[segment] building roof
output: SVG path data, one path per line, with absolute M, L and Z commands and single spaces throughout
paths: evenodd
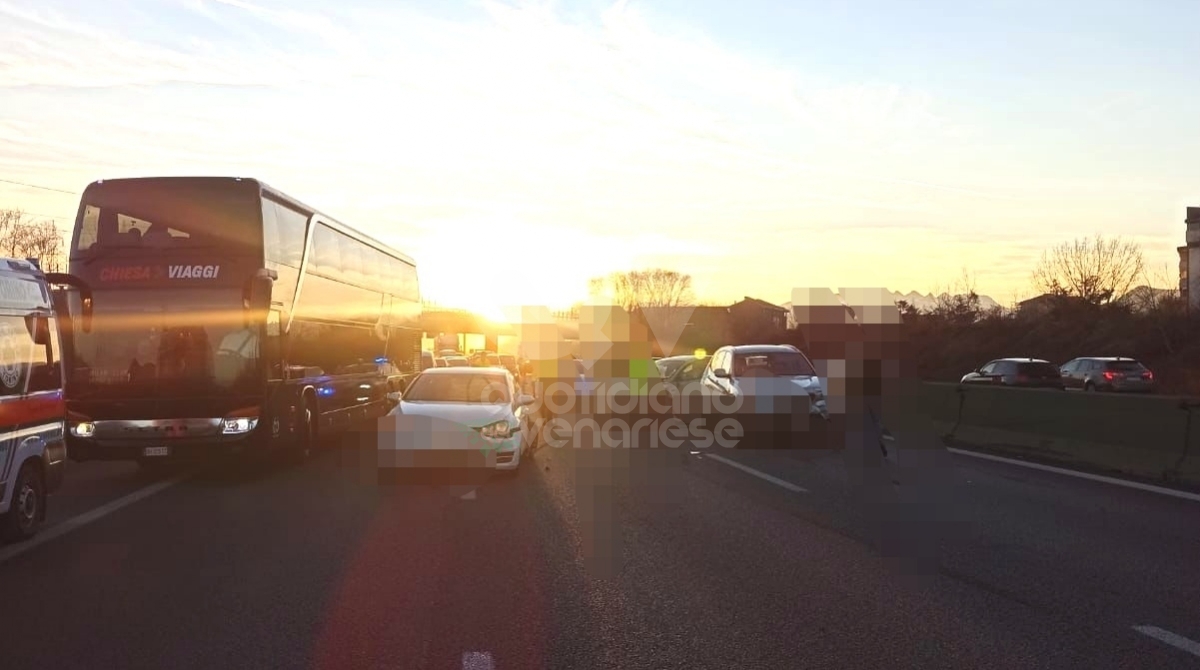
M 788 308 L 758 299 L 747 296 L 740 301 L 730 306 L 732 308 L 744 304 L 751 304 L 781 312 L 787 312 Z

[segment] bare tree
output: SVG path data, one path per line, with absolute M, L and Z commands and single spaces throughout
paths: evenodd
M 930 310 L 931 315 L 941 321 L 958 325 L 968 325 L 977 321 L 984 313 L 979 296 L 975 288 L 975 280 L 964 267 L 961 277 L 954 283 L 936 295 L 934 305 Z
M 0 210 L 0 254 L 13 258 L 36 258 L 44 271 L 57 272 L 63 269 L 65 262 L 65 240 L 53 222 L 48 220 L 36 221 L 28 220 L 20 209 Z
M 691 276 L 673 270 L 657 269 L 637 270 L 614 273 L 606 277 L 591 279 L 590 286 L 593 295 L 603 295 L 607 293 L 612 299 L 614 304 L 622 307 L 629 311 L 639 308 L 674 308 L 692 304 Z
M 47 272 L 57 272 L 63 269 L 65 256 L 64 241 L 63 237 L 52 221 L 44 220 L 24 225 L 21 229 L 23 257 L 34 258 L 38 260 L 42 269 Z
M 5 209 L 0 211 L 0 252 L 11 258 L 15 255 L 17 237 L 14 233 L 19 227 L 24 219 L 24 213 L 19 209 Z
M 1149 268 L 1144 269 L 1139 278 L 1141 283 L 1136 287 L 1129 290 L 1117 299 L 1133 311 L 1142 314 L 1150 313 L 1171 302 L 1178 299 L 1179 295 L 1178 285 L 1173 286 L 1166 265 L 1152 273 Z
M 632 314 L 638 314 L 650 331 L 654 349 L 662 355 L 671 354 L 695 307 L 691 284 L 691 276 L 672 270 L 656 269 L 626 271 L 591 280 L 590 289 L 594 298 L 611 299 L 613 305 L 621 307 Z
M 1098 235 L 1094 239 L 1082 238 L 1061 244 L 1045 252 L 1033 275 L 1034 284 L 1040 290 L 1048 294 L 1077 297 L 1091 304 L 1106 304 L 1125 295 L 1138 279 L 1143 276 L 1144 258 L 1141 247 L 1135 242 L 1118 238 L 1106 239 Z

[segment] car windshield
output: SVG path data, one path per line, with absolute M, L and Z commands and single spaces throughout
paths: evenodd
M 662 377 L 669 377 L 684 365 L 695 359 L 690 357 L 684 357 L 674 358 L 670 358 L 660 359 L 655 362 Z
M 1141 373 L 1147 369 L 1140 362 L 1134 361 L 1114 361 L 1107 364 L 1106 369 L 1113 372 L 1134 373 Z
M 439 402 L 473 404 L 506 404 L 512 401 L 504 378 L 494 374 L 424 374 L 417 377 L 402 398 L 408 402 Z
M 779 377 L 796 376 L 815 376 L 816 372 L 810 361 L 802 353 L 791 351 L 773 352 L 734 354 L 734 376 L 775 376 Z
M 700 379 L 709 362 L 709 357 L 697 358 L 686 361 L 678 368 L 677 376 L 674 377 L 674 381 L 678 382 L 683 381 L 691 381 Z

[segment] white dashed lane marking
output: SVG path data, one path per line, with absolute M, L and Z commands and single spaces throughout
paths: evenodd
M 704 459 L 711 460 L 722 463 L 790 491 L 798 493 L 808 493 L 808 490 L 796 485 L 727 458 L 716 454 L 709 453 L 702 456 Z
M 77 529 L 100 519 L 118 510 L 162 491 L 183 481 L 184 476 L 150 485 L 84 513 L 57 524 L 43 531 L 30 540 L 3 548 L 0 552 L 0 563 L 4 562 Z
M 1155 626 L 1142 625 L 1133 627 L 1134 630 L 1145 635 L 1187 652 L 1195 656 L 1200 657 L 1200 643 Z

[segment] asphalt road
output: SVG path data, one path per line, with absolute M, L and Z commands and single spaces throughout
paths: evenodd
M 911 436 L 899 457 L 898 485 L 859 486 L 863 469 L 843 454 L 798 452 L 543 449 L 516 479 L 380 485 L 371 454 L 348 444 L 302 465 L 187 473 L 178 483 L 154 482 L 127 465 L 77 464 L 53 504 L 49 538 L 14 555 L 13 545 L 0 549 L 0 667 L 11 668 L 343 668 L 846 668 L 1173 668 L 1200 667 L 1200 656 L 1176 647 L 1200 638 L 1200 503 L 950 454 Z M 107 511 L 93 522 L 56 537 L 54 531 L 91 510 Z M 150 486 L 161 490 L 122 507 L 123 497 Z

